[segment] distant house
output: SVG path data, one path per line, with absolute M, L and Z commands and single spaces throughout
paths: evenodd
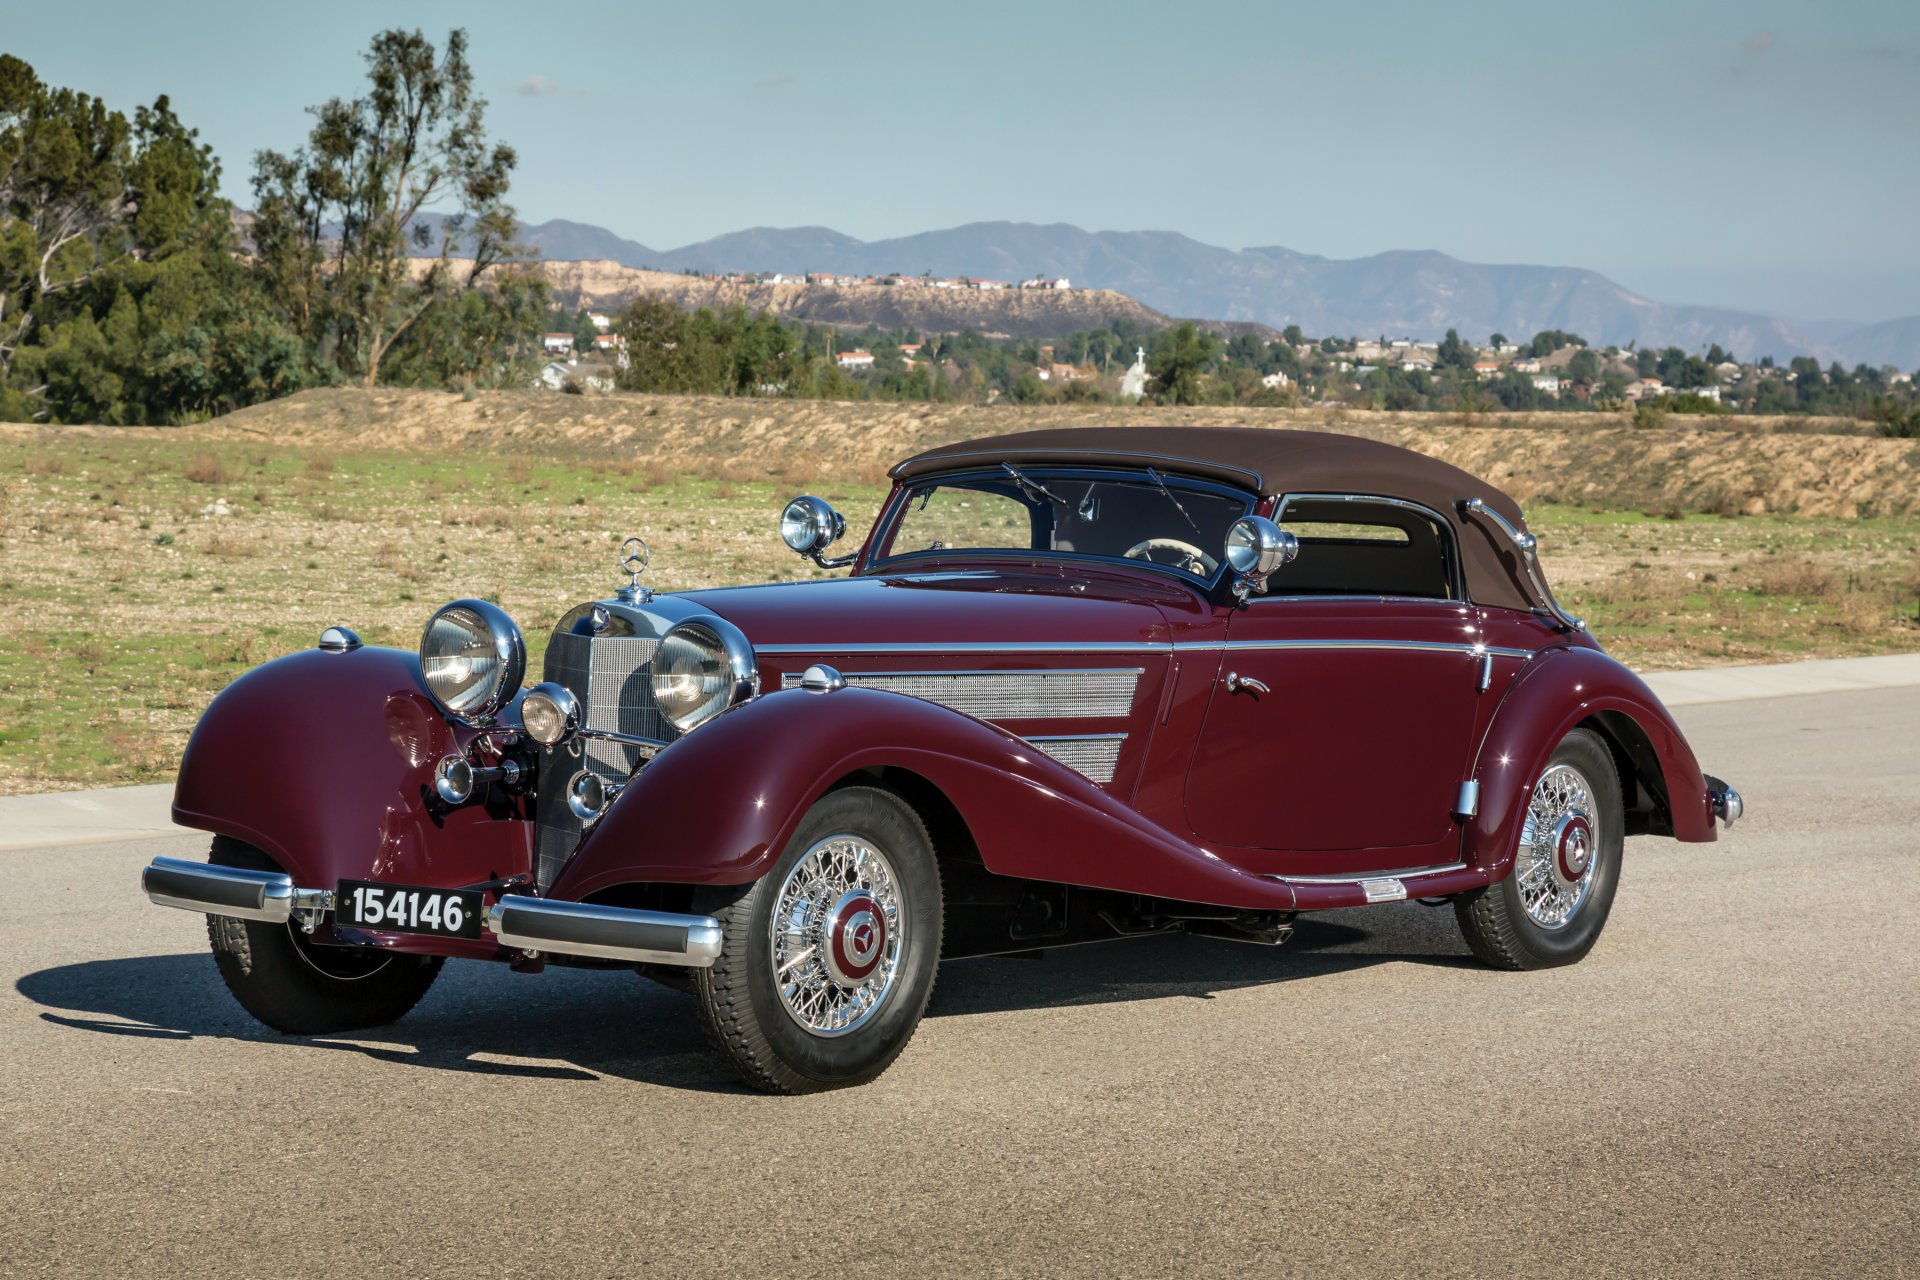
M 1667 393 L 1667 389 L 1659 378 L 1647 377 L 1628 383 L 1624 390 L 1628 399 L 1636 402 L 1646 398 L 1662 396 Z
M 594 348 L 599 351 L 617 350 L 625 347 L 625 339 L 623 335 L 603 332 L 594 336 L 593 343 Z
M 588 311 L 587 317 L 597 330 L 604 334 L 611 328 L 611 317 L 605 313 L 597 311 Z
M 1434 367 L 1433 361 L 1422 355 L 1416 354 L 1403 359 L 1400 363 L 1400 368 L 1405 371 L 1431 371 Z
M 1089 373 L 1069 364 L 1055 363 L 1050 366 L 1051 380 L 1057 384 L 1063 384 L 1082 380 L 1089 376 Z
M 1404 350 L 1412 348 L 1414 344 L 1411 339 L 1393 339 L 1388 344 L 1389 349 L 1394 350 Z
M 862 372 L 871 370 L 875 362 L 875 356 L 864 350 L 855 349 L 835 354 L 835 359 L 838 366 L 843 370 L 850 372 Z
M 562 388 L 572 372 L 571 366 L 562 362 L 550 361 L 543 368 L 535 380 L 535 385 L 556 391 Z
M 1005 282 L 991 279 L 973 278 L 967 278 L 965 282 L 966 286 L 972 289 L 986 291 L 1003 290 L 1008 287 Z
M 1713 385 L 1687 389 L 1678 394 L 1697 396 L 1717 404 L 1721 403 L 1722 395 L 1722 387 L 1718 385 Z
M 1478 360 L 1473 366 L 1474 371 L 1483 381 L 1497 375 L 1501 367 L 1497 361 L 1489 360 Z
M 907 344 L 900 344 L 899 350 L 902 355 L 910 359 L 918 354 L 922 348 L 923 344 L 918 342 Z
M 1909 385 L 1912 380 L 1912 374 L 1896 370 L 1887 376 L 1888 385 Z
M 1042 277 L 1035 277 L 1021 282 L 1017 287 L 1024 290 L 1065 290 L 1069 288 L 1069 281 L 1065 278 L 1054 279 Z
M 1529 357 L 1513 360 L 1511 367 L 1514 372 L 1525 374 L 1539 374 L 1542 370 L 1542 365 L 1539 359 Z
M 1261 380 L 1263 387 L 1270 389 L 1279 389 L 1291 385 L 1291 380 L 1287 374 L 1282 371 L 1277 371 L 1263 376 Z
M 564 355 L 573 353 L 575 344 L 575 334 L 560 332 L 550 332 L 543 335 L 543 348 L 546 353 Z
M 1532 378 L 1532 384 L 1535 389 L 1545 394 L 1556 398 L 1560 395 L 1561 385 L 1561 379 L 1553 375 L 1539 375 Z

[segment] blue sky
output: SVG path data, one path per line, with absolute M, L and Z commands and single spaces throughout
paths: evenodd
M 1427 247 L 1472 260 L 1585 265 L 1659 300 L 1744 306 L 1805 318 L 1877 319 L 1920 312 L 1920 11 L 1914 0 L 1531 4 L 1016 3 L 775 5 L 279 4 L 3 1 L 0 43 L 52 81 L 95 92 L 123 110 L 165 92 L 224 158 L 228 194 L 243 201 L 255 149 L 294 147 L 307 129 L 304 107 L 360 86 L 360 51 L 380 26 L 467 27 L 494 131 L 520 149 L 515 201 L 528 222 L 568 216 L 663 249 L 751 225 L 823 224 L 868 240 L 983 219 L 1071 222 L 1092 229 L 1172 229 L 1226 247 L 1275 244 L 1336 257 Z

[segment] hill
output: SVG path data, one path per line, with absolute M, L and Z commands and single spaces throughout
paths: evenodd
M 1804 323 L 1736 309 L 1668 304 L 1645 298 L 1592 271 L 1572 267 L 1470 263 L 1434 251 L 1395 251 L 1346 260 L 1304 254 L 1276 244 L 1233 251 L 1166 231 L 1088 231 L 1066 224 L 983 222 L 868 243 L 823 227 L 755 228 L 672 249 L 657 250 L 586 224 L 556 221 L 525 227 L 523 237 L 544 259 L 606 259 L 623 266 L 664 270 L 819 272 L 865 275 L 900 273 L 1016 279 L 1033 274 L 1068 277 L 1077 286 L 1123 292 L 1156 312 L 1282 327 L 1297 322 L 1311 336 L 1404 336 L 1436 340 L 1450 327 L 1475 340 L 1497 332 L 1520 338 L 1551 327 L 1577 332 L 1593 343 L 1702 349 L 1714 342 L 1746 359 L 1810 354 L 1825 360 L 1920 367 L 1920 316 L 1870 325 L 1835 322 Z
M 852 285 L 748 284 L 625 267 L 613 261 L 545 261 L 541 265 L 557 302 L 569 307 L 619 308 L 641 295 L 664 299 L 684 309 L 737 307 L 768 312 L 793 320 L 855 328 L 873 324 L 883 328 L 927 332 L 974 331 L 1002 336 L 1056 337 L 1125 320 L 1142 329 L 1164 326 L 1169 318 L 1123 294 L 1106 290 L 1015 290 L 979 291 L 910 286 Z

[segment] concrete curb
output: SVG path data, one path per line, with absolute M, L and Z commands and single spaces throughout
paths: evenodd
M 170 822 L 172 783 L 143 786 L 0 797 L 0 851 L 189 834 Z M 1648 674 L 1644 679 L 1667 706 L 1678 707 L 1785 696 L 1920 686 L 1920 653 Z

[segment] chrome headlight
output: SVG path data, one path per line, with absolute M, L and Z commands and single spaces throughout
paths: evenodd
M 714 715 L 753 696 L 759 679 L 753 652 L 742 632 L 720 619 L 711 617 L 679 624 L 665 635 L 652 663 L 651 687 L 656 703 L 663 715 L 683 734 Z
M 428 622 L 420 644 L 420 666 L 429 692 L 448 714 L 468 724 L 488 721 L 510 702 L 519 688 L 525 671 L 525 643 L 520 629 L 504 611 L 485 601 L 465 599 L 443 606 Z

